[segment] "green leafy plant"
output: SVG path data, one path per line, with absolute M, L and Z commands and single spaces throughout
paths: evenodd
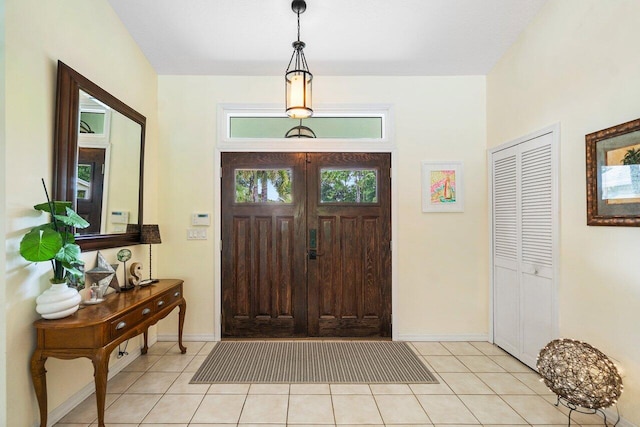
M 72 203 L 65 201 L 51 201 L 43 179 L 43 184 L 46 196 L 47 202 L 35 205 L 34 209 L 51 214 L 51 222 L 37 226 L 27 233 L 21 241 L 19 252 L 24 259 L 34 262 L 50 261 L 53 269 L 52 283 L 64 283 L 68 277 L 78 279 L 84 274 L 79 268 L 85 264 L 80 258 L 81 250 L 75 241 L 73 228 L 85 228 L 89 226 L 88 222 L 81 217 L 71 208 Z
M 640 148 L 636 149 L 632 148 L 628 150 L 627 151 L 623 158 L 622 163 L 624 165 L 633 165 L 640 164 Z

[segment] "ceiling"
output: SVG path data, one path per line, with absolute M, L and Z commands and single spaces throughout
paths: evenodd
M 307 45 L 305 53 L 311 71 L 315 76 L 328 75 L 485 75 L 516 39 L 544 4 L 546 0 L 307 0 L 307 11 L 301 15 L 301 38 Z M 291 44 L 296 38 L 296 15 L 291 9 L 291 0 L 108 0 L 159 75 L 283 75 L 293 51 Z

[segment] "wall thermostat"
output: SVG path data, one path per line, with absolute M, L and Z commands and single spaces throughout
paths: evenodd
M 210 224 L 210 217 L 209 213 L 196 213 L 192 214 L 192 225 L 195 226 L 209 226 Z

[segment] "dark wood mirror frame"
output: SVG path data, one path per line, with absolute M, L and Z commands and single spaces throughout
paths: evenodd
M 58 60 L 56 111 L 56 122 L 54 148 L 53 199 L 71 201 L 76 209 L 76 186 L 78 155 L 78 140 L 80 96 L 80 90 L 98 99 L 102 102 L 141 126 L 139 191 L 138 204 L 138 230 L 141 230 L 143 214 L 143 181 L 146 117 L 136 111 L 62 62 Z M 140 231 L 117 234 L 108 234 L 76 236 L 76 241 L 83 251 L 102 249 L 139 244 L 140 240 Z

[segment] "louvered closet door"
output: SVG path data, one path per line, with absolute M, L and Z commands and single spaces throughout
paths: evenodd
M 492 191 L 494 305 L 494 342 L 529 366 L 535 368 L 537 354 L 544 345 L 557 335 L 556 298 L 553 273 L 554 247 L 557 198 L 554 188 L 554 153 L 552 147 L 553 133 L 548 133 L 492 154 Z

